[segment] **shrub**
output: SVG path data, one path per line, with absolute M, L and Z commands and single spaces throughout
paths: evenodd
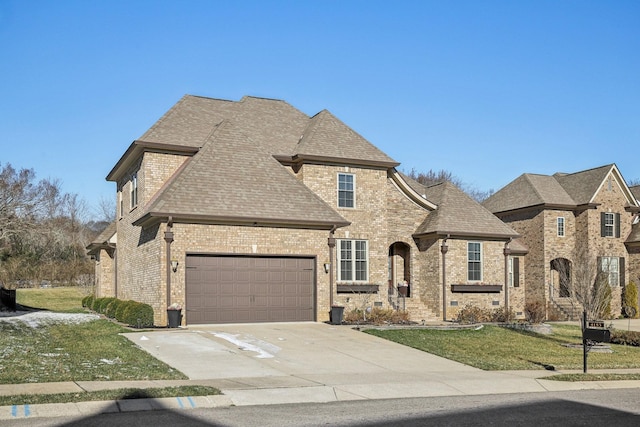
M 501 307 L 494 310 L 490 313 L 491 317 L 491 322 L 508 322 L 515 319 L 515 315 L 514 311 L 510 308 L 506 311 L 505 307 Z
M 93 307 L 93 303 L 95 298 L 93 295 L 87 295 L 89 296 L 85 296 L 82 300 L 82 307 L 89 308 L 91 309 Z
M 146 327 L 153 326 L 153 320 L 154 316 L 153 309 L 150 305 L 133 301 L 129 301 L 123 313 L 123 318 L 121 322 L 133 327 Z
M 124 301 L 121 301 L 121 302 L 118 306 L 115 311 L 115 319 L 120 322 L 124 324 L 125 312 L 129 307 L 131 305 L 135 302 L 134 301 L 128 300 Z
M 471 305 L 467 305 L 458 312 L 457 321 L 462 324 L 470 324 L 477 323 L 490 322 L 492 318 L 491 311 L 484 309 Z
M 640 346 L 640 332 L 632 331 L 624 331 L 615 329 L 611 331 L 611 343 L 616 344 L 626 345 L 633 346 Z
M 536 324 L 542 323 L 545 319 L 545 304 L 540 300 L 534 300 L 526 303 L 524 308 L 525 318 L 529 323 Z
M 95 298 L 91 307 L 90 308 L 94 311 L 98 313 L 100 312 L 99 309 L 102 302 L 102 300 L 106 297 L 101 297 L 99 298 Z
M 635 313 L 631 318 L 636 318 L 640 317 L 638 301 L 638 290 L 637 286 L 634 282 L 630 282 L 624 289 L 623 298 L 623 313 L 622 313 L 625 317 L 629 317 L 625 309 L 626 307 L 630 307 L 634 309 Z
M 100 300 L 98 304 L 96 304 L 95 311 L 101 314 L 106 314 L 106 311 L 109 304 L 110 304 L 117 299 L 113 297 L 106 297 L 98 299 Z
M 344 314 L 344 318 L 343 319 L 345 323 L 362 323 L 364 322 L 372 324 L 386 324 L 384 323 L 398 324 L 409 323 L 409 319 L 408 312 L 390 309 L 384 309 L 379 307 L 375 307 L 368 312 L 358 309 L 354 309 Z
M 109 318 L 115 318 L 115 314 L 117 309 L 123 301 L 119 300 L 119 299 L 115 299 L 109 303 L 106 307 L 104 314 Z

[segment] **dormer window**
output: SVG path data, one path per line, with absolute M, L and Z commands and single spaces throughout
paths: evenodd
M 342 173 L 338 173 L 338 207 L 347 208 L 355 208 L 355 176 L 352 174 Z

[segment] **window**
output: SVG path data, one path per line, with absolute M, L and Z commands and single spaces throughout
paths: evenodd
M 565 235 L 565 218 L 563 217 L 558 217 L 557 220 L 557 236 L 562 237 L 566 236 Z
M 620 213 L 601 212 L 601 237 L 620 237 Z
M 608 282 L 611 287 L 615 287 L 619 286 L 620 282 L 620 271 L 619 267 L 620 265 L 618 257 L 601 257 L 601 270 L 608 278 Z
M 353 174 L 349 174 L 339 173 L 338 176 L 338 207 L 353 208 L 355 207 L 355 177 Z
M 365 240 L 339 240 L 339 250 L 337 255 L 339 267 L 339 281 L 357 281 L 364 282 L 368 281 L 368 242 Z
M 508 265 L 509 271 L 508 285 L 511 287 L 519 287 L 519 281 L 520 283 L 519 274 L 519 258 L 515 257 L 509 257 L 509 261 Z
M 481 242 L 468 242 L 468 281 L 482 281 L 482 263 Z
M 118 204 L 119 214 L 118 212 L 119 218 L 122 218 L 124 214 L 124 203 L 122 195 L 122 191 L 118 191 L 117 195 L 118 197 Z
M 137 206 L 138 202 L 138 191 L 137 174 L 132 175 L 131 184 L 131 206 L 130 204 L 131 209 L 132 209 Z

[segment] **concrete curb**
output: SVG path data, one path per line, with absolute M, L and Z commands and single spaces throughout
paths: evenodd
M 94 401 L 70 403 L 55 403 L 28 405 L 30 404 L 5 406 L 0 406 L 0 420 L 9 420 L 45 417 L 49 418 L 58 417 L 84 417 L 108 413 L 145 411 L 158 410 L 186 410 L 200 408 L 218 408 L 234 406 L 229 397 L 224 395 L 215 395 L 213 396 L 176 397 L 168 398 L 148 398 L 111 401 Z

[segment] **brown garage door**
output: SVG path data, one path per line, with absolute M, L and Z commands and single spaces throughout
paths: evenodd
M 186 324 L 266 322 L 310 321 L 315 319 L 314 301 L 315 259 L 311 258 L 189 255 L 186 261 Z

